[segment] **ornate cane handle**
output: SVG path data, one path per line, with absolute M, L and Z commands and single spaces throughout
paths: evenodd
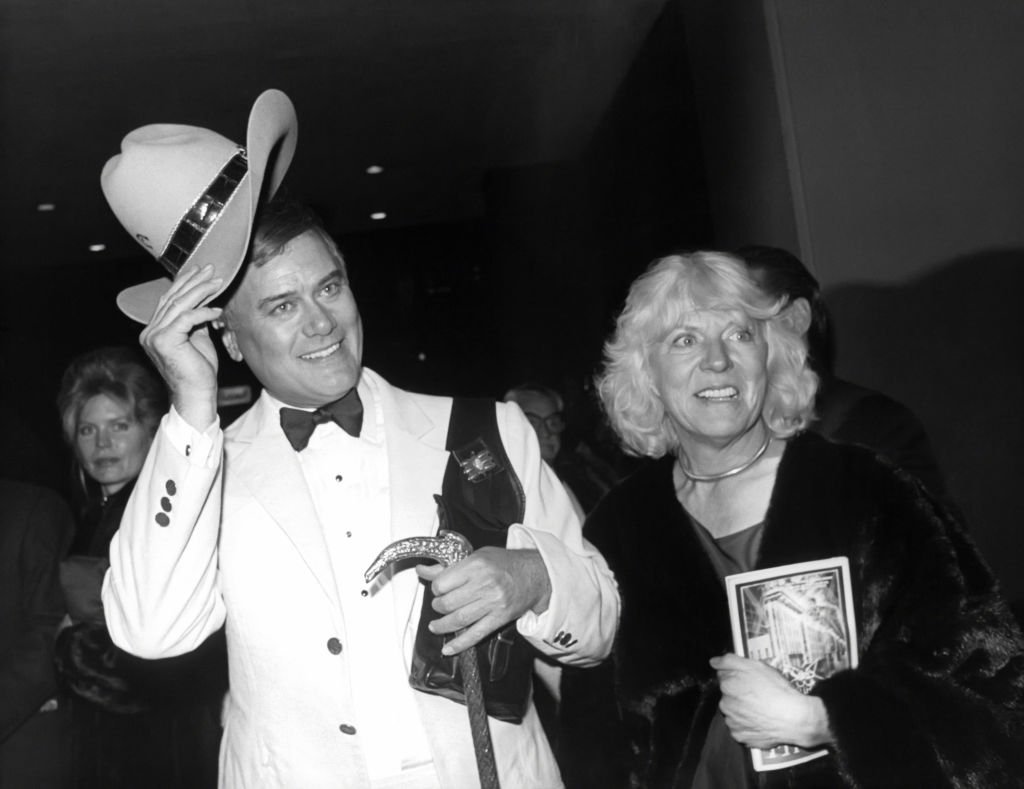
M 500 789 L 487 716 L 475 646 L 461 652 L 458 656 L 459 667 L 462 675 L 474 747 L 482 789 Z M 472 551 L 472 545 L 459 533 L 442 529 L 437 537 L 414 537 L 396 541 L 384 549 L 365 572 L 364 579 L 368 584 L 394 562 L 413 558 L 434 560 L 446 567 L 468 557 Z
M 384 549 L 365 572 L 364 577 L 365 582 L 369 583 L 394 562 L 412 558 L 434 560 L 446 567 L 468 557 L 472 551 L 470 543 L 459 533 L 442 529 L 437 537 L 412 537 L 394 542 Z

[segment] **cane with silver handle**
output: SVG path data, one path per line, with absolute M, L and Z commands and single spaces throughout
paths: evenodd
M 463 679 L 472 736 L 482 789 L 499 789 L 497 771 L 484 701 L 482 684 L 475 647 L 471 647 L 458 654 L 458 663 Z M 393 563 L 407 559 L 433 560 L 447 567 L 469 556 L 473 549 L 469 542 L 459 533 L 442 529 L 437 537 L 414 537 L 396 541 L 384 549 L 365 572 L 364 579 L 368 584 Z

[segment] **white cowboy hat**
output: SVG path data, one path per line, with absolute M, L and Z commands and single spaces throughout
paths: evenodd
M 112 210 L 126 230 L 163 265 L 172 278 L 210 263 L 224 283 L 214 298 L 228 288 L 247 255 L 253 223 L 266 178 L 266 199 L 275 194 L 292 160 L 296 145 L 297 121 L 292 101 L 280 90 L 266 90 L 256 100 L 249 115 L 245 148 L 211 130 L 186 125 L 152 124 L 131 131 L 121 142 L 121 152 L 106 163 L 100 177 L 102 190 Z M 126 315 L 142 323 L 149 323 L 158 301 L 173 281 L 166 277 L 126 288 L 117 297 L 117 305 Z

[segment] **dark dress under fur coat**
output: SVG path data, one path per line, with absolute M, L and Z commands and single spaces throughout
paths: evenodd
M 758 568 L 844 555 L 850 560 L 858 637 L 860 667 L 821 681 L 813 691 L 824 700 L 837 747 L 827 756 L 786 770 L 759 774 L 758 783 L 768 787 L 1024 787 L 1024 643 L 989 571 L 961 527 L 934 502 L 918 482 L 862 448 L 831 443 L 812 433 L 791 440 L 781 461 L 765 522 Z M 732 650 L 725 592 L 675 495 L 670 457 L 643 467 L 606 496 L 587 521 L 586 536 L 601 550 L 619 579 L 623 615 L 612 658 L 599 668 L 566 670 L 563 681 L 562 767 L 570 787 L 689 787 L 720 693 L 708 658 Z

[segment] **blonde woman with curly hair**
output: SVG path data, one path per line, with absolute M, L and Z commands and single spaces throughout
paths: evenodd
M 831 442 L 807 430 L 818 380 L 808 365 L 805 344 L 788 303 L 760 292 L 741 259 L 712 251 L 664 257 L 633 283 L 606 352 L 606 365 L 597 383 L 609 421 L 627 450 L 650 460 L 606 495 L 588 518 L 584 533 L 603 554 L 617 577 L 622 603 L 620 626 L 611 659 L 596 670 L 566 669 L 562 684 L 562 762 L 569 787 L 728 787 L 1019 786 L 1024 782 L 1019 735 L 1024 694 L 1022 637 L 989 572 L 957 521 L 913 478 L 865 448 Z M 734 655 L 724 579 L 731 574 L 842 555 L 849 559 L 858 666 L 813 676 L 805 696 L 768 664 Z M 823 748 L 825 756 L 754 776 L 749 748 Z

